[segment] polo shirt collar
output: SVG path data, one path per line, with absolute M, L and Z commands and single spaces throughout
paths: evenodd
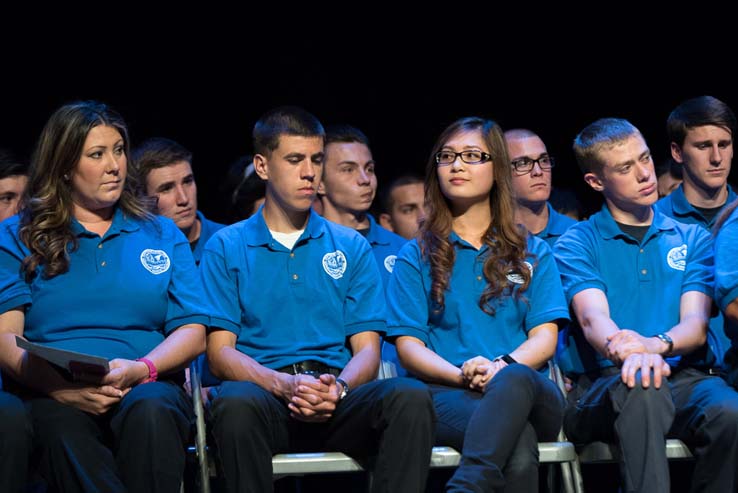
M 250 246 L 262 246 L 271 244 L 273 238 L 265 221 L 263 215 L 263 204 L 259 209 L 245 224 L 246 244 Z M 305 230 L 298 240 L 295 245 L 305 238 L 317 238 L 323 235 L 327 228 L 324 219 L 320 216 L 311 208 L 307 224 Z
M 366 214 L 370 224 L 368 233 L 366 237 L 367 241 L 372 245 L 389 245 L 390 243 L 387 239 L 383 239 L 379 233 L 377 224 L 375 220 L 371 214 Z
M 672 204 L 672 209 L 675 216 L 681 217 L 693 215 L 704 222 L 704 218 L 700 212 L 691 204 L 687 201 L 684 191 L 684 185 L 680 184 L 678 188 L 673 191 L 668 197 L 670 197 Z M 727 185 L 728 195 L 725 205 L 735 200 L 738 196 L 732 189 L 731 185 Z
M 463 248 L 476 250 L 478 249 L 460 237 L 456 232 L 452 230 L 449 236 L 449 242 Z M 477 251 L 481 254 L 489 248 L 487 244 L 483 244 L 481 248 Z
M 141 228 L 138 222 L 122 211 L 121 207 L 116 207 L 114 212 L 113 219 L 111 226 L 105 234 L 104 238 L 116 235 L 122 232 L 134 232 Z M 71 229 L 74 235 L 78 237 L 84 236 L 93 237 L 97 237 L 98 235 L 87 230 L 82 225 L 76 218 L 72 217 L 71 224 Z
M 537 236 L 545 238 L 551 235 L 560 236 L 568 229 L 568 225 L 564 227 L 559 220 L 560 214 L 553 208 L 549 202 L 545 203 L 549 213 L 549 218 L 545 227 Z
M 604 203 L 600 213 L 594 216 L 594 220 L 596 228 L 604 239 L 613 239 L 618 237 L 632 239 L 632 237 L 622 231 L 614 219 L 607 205 Z M 675 224 L 673 220 L 664 214 L 657 211 L 654 206 L 650 206 L 653 212 L 653 220 L 645 237 L 642 243 L 644 243 L 651 237 L 656 235 L 659 231 L 671 230 L 675 228 Z

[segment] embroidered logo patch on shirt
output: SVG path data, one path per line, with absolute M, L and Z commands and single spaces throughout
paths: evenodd
M 676 270 L 684 271 L 686 266 L 687 246 L 686 244 L 681 245 L 681 246 L 673 248 L 668 252 L 667 257 L 667 262 L 670 267 Z
M 388 272 L 392 273 L 396 260 L 397 256 L 395 255 L 388 255 L 384 260 L 384 266 Z
M 346 271 L 347 263 L 346 257 L 342 251 L 338 250 L 334 252 L 328 253 L 323 256 L 322 263 L 324 269 L 326 273 L 335 279 L 340 279 Z
M 509 272 L 506 277 L 509 281 L 516 284 L 524 284 L 524 278 L 520 274 L 513 272 Z M 533 271 L 533 267 L 528 261 L 524 261 L 524 263 L 529 270 L 532 277 Z
M 171 264 L 170 259 L 166 252 L 160 250 L 146 249 L 141 252 L 140 259 L 143 266 L 151 273 L 155 275 L 161 274 L 169 270 Z

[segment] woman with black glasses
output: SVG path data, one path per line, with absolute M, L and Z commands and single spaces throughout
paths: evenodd
M 529 237 L 514 223 L 514 204 L 511 188 L 511 167 L 501 129 L 493 120 L 465 118 L 452 123 L 439 137 L 428 163 L 425 180 L 427 215 L 417 240 L 407 244 L 399 254 L 388 289 L 388 336 L 394 337 L 401 362 L 413 374 L 430 385 L 438 418 L 436 444 L 448 445 L 462 451 L 461 464 L 447 485 L 447 491 L 537 491 L 537 442 L 553 439 L 560 428 L 564 403 L 561 393 L 545 374 L 547 361 L 553 356 L 557 338 L 557 324 L 569 317 L 558 274 L 549 246 L 537 238 Z

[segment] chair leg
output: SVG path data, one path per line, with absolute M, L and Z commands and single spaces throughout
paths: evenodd
M 196 419 L 196 450 L 198 459 L 200 488 L 201 493 L 210 493 L 210 484 L 209 465 L 206 442 L 206 427 L 204 415 L 204 408 L 202 400 L 200 376 L 196 368 L 195 361 L 190 366 L 190 373 L 193 403 Z

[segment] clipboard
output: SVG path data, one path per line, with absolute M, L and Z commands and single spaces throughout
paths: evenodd
M 102 357 L 55 348 L 30 342 L 16 335 L 16 345 L 32 354 L 45 360 L 67 371 L 74 377 L 79 375 L 96 376 L 102 377 L 110 371 L 108 360 Z

